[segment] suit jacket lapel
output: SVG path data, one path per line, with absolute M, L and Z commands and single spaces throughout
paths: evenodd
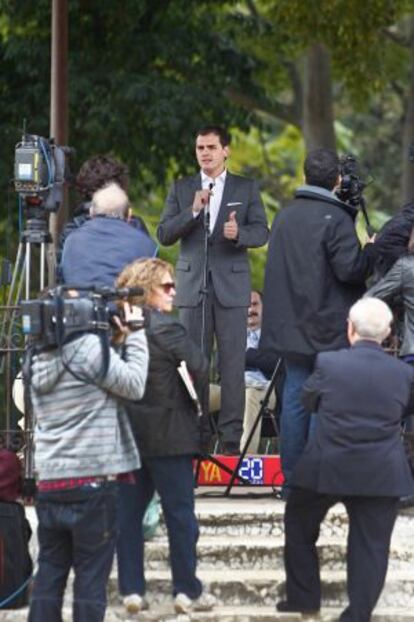
M 229 202 L 232 196 L 235 186 L 235 178 L 231 173 L 227 172 L 226 177 L 222 198 L 217 218 L 214 229 L 212 233 L 212 238 L 222 234 L 223 227 L 228 217 L 229 212 L 226 208 L 227 203 Z
M 199 190 L 201 190 L 202 186 L 201 179 L 201 174 L 198 174 L 189 178 L 188 177 L 189 182 L 188 186 L 189 192 L 191 195 L 191 204 L 192 204 L 194 197 L 195 192 Z

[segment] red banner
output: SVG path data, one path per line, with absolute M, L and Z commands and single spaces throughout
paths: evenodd
M 248 455 L 244 458 L 239 470 L 239 475 L 250 482 L 251 485 L 258 486 L 280 486 L 283 482 L 283 475 L 281 469 L 280 456 L 276 455 Z M 217 454 L 213 458 L 218 462 L 213 462 L 207 459 L 201 461 L 199 468 L 198 485 L 203 486 L 218 486 L 227 485 L 231 478 L 231 473 L 227 472 L 222 466 L 226 466 L 232 473 L 237 465 L 239 458 L 236 456 L 225 456 Z M 240 481 L 237 477 L 234 485 L 240 485 Z

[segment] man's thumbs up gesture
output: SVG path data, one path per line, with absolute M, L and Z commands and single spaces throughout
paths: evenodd
M 236 218 L 236 210 L 229 213 L 229 218 L 227 222 L 225 222 L 223 230 L 223 234 L 226 239 L 233 240 L 237 240 L 238 236 L 238 226 Z

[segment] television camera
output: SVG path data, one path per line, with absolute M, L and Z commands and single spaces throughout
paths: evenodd
M 339 188 L 336 193 L 338 198 L 345 203 L 357 209 L 361 210 L 366 224 L 366 228 L 369 238 L 373 236 L 375 232 L 370 223 L 366 207 L 365 199 L 363 195 L 364 190 L 368 184 L 361 176 L 358 162 L 354 156 L 348 154 L 340 157 L 340 167 L 341 183 Z
M 63 193 L 64 185 L 70 178 L 68 158 L 74 153 L 74 149 L 66 146 L 59 146 L 55 144 L 54 139 L 48 139 L 35 135 L 23 133 L 22 139 L 15 147 L 14 180 L 14 186 L 16 191 L 25 202 L 25 208 L 38 208 L 47 212 L 57 212 L 63 200 Z
M 101 334 L 107 332 L 111 329 L 113 316 L 118 315 L 123 323 L 132 330 L 137 330 L 144 327 L 147 321 L 145 311 L 140 307 L 134 306 L 132 315 L 126 317 L 109 302 L 116 300 L 126 300 L 132 296 L 139 296 L 143 294 L 142 288 L 116 288 L 106 287 L 90 289 L 81 288 L 65 285 L 50 290 L 37 299 L 21 301 L 21 311 L 23 332 L 28 338 L 28 343 L 38 349 L 45 349 L 63 346 L 69 340 L 83 333 L 90 332 Z

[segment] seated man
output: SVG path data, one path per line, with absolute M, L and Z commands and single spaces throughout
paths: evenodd
M 253 290 L 251 294 L 251 302 L 248 311 L 246 355 L 245 386 L 245 407 L 243 421 L 243 432 L 240 444 L 240 450 L 243 449 L 255 421 L 265 395 L 276 361 L 258 349 L 261 330 L 262 308 L 262 298 L 260 292 Z M 210 385 L 210 398 L 209 411 L 214 412 L 220 410 L 221 394 L 219 385 Z M 256 428 L 246 453 L 257 454 L 259 449 L 261 426 L 260 423 Z M 272 410 L 276 405 L 276 395 L 272 392 L 268 405 Z
M 317 354 L 315 370 L 304 384 L 303 399 L 304 406 L 317 417 L 315 428 L 293 472 L 292 489 L 288 498 L 285 515 L 285 560 L 287 600 L 276 604 L 279 611 L 309 612 L 320 609 L 321 593 L 318 557 L 316 547 L 320 525 L 330 507 L 340 501 L 345 505 L 349 519 L 347 574 L 349 604 L 339 618 L 341 622 L 369 622 L 385 581 L 390 541 L 397 513 L 399 497 L 412 494 L 414 487 L 413 480 L 401 440 L 401 419 L 409 411 L 413 400 L 414 372 L 410 366 L 384 352 L 380 345 L 389 333 L 392 315 L 387 305 L 378 299 L 365 298 L 354 304 L 349 313 L 348 336 L 352 348 Z
M 92 205 L 90 211 L 91 219 L 85 221 L 83 225 L 73 230 L 66 239 L 63 248 L 61 266 L 61 273 L 64 283 L 75 285 L 79 287 L 104 286 L 112 286 L 116 277 L 127 264 L 140 257 L 153 257 L 156 252 L 156 245 L 150 237 L 141 231 L 131 226 L 127 221 L 129 205 L 128 195 L 115 183 L 111 183 L 105 187 L 95 192 L 92 199 Z

